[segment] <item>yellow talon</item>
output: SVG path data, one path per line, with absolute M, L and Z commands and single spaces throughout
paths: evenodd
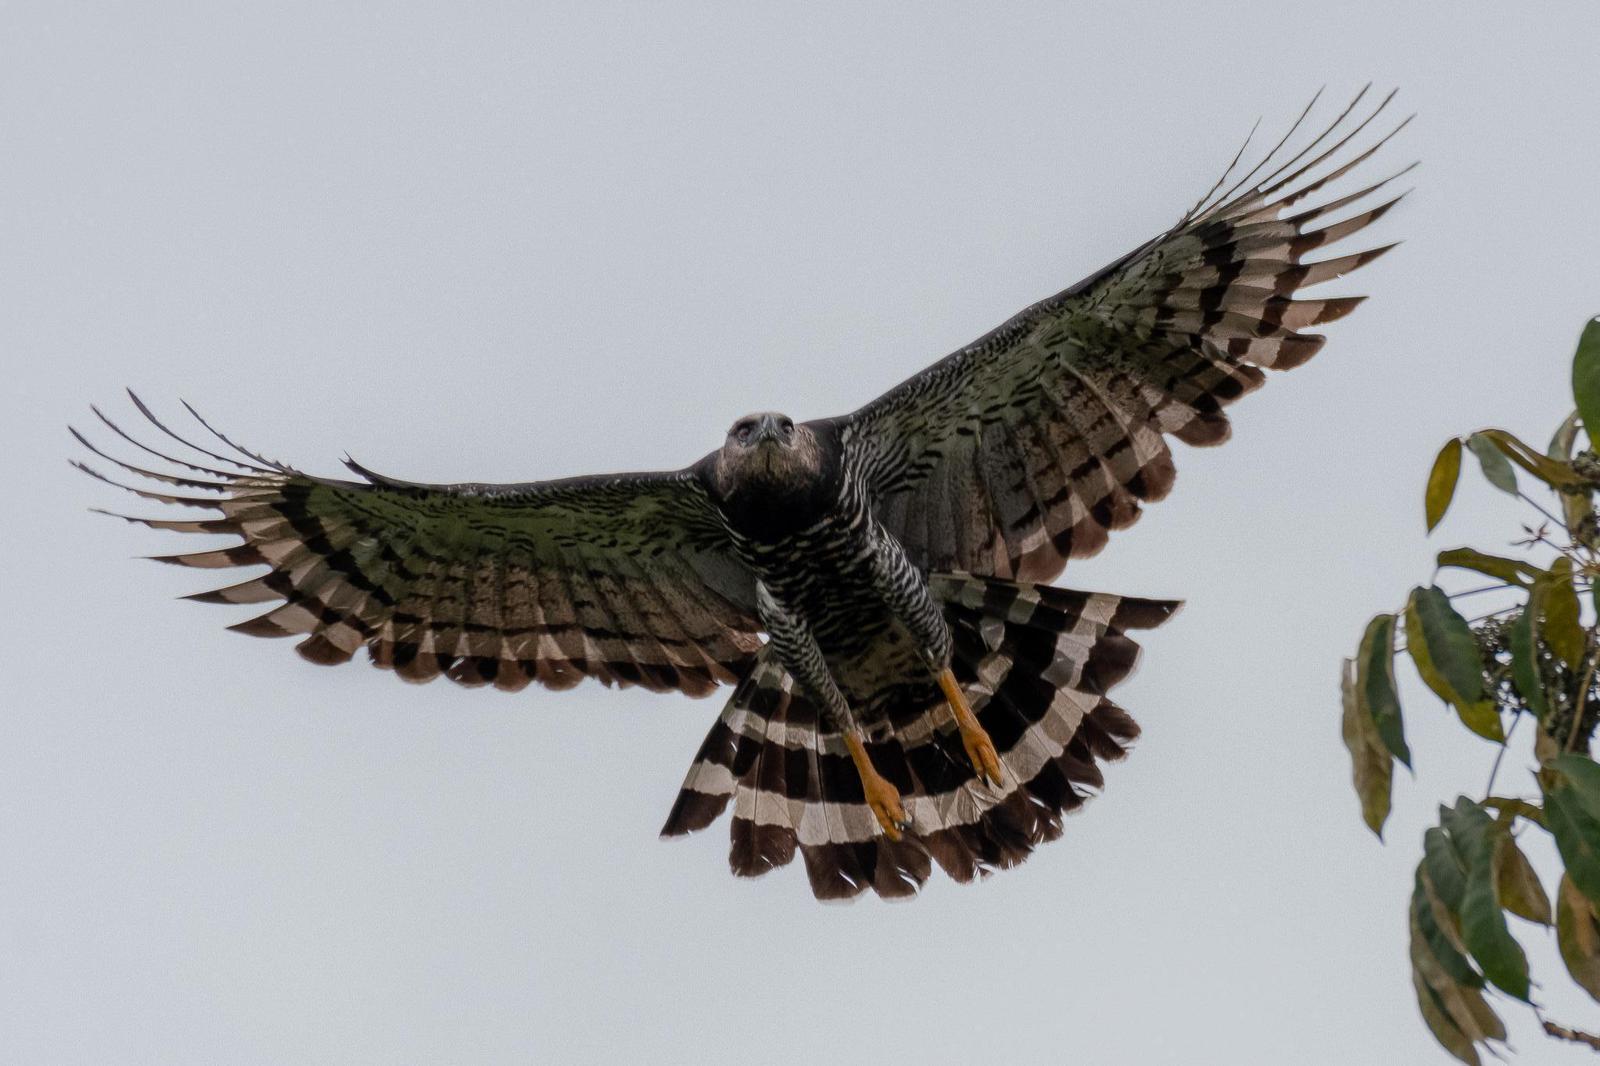
M 939 674 L 939 683 L 954 714 L 968 758 L 975 772 L 988 784 L 997 785 L 1002 781 L 1001 763 L 991 738 L 980 724 L 968 705 L 964 693 L 948 667 Z
M 910 822 L 896 788 L 874 768 L 862 742 L 858 736 L 847 734 L 845 740 L 860 778 L 867 803 L 877 819 L 886 836 L 892 841 L 901 841 L 903 831 L 910 828 Z

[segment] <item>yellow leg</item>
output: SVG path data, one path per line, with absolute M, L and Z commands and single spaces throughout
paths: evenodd
M 904 830 L 910 828 L 910 821 L 906 813 L 897 789 L 885 778 L 873 766 L 862 742 L 858 736 L 846 733 L 845 740 L 861 781 L 867 802 L 885 833 L 893 841 L 899 841 Z
M 988 783 L 998 785 L 1001 781 L 1001 764 L 992 741 L 971 710 L 963 691 L 947 666 L 939 675 L 939 683 L 953 711 L 968 758 L 975 772 Z

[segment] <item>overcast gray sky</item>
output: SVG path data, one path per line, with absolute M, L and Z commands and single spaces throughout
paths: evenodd
M 1442 546 L 1507 539 L 1521 514 L 1471 477 L 1446 527 L 1424 540 L 1418 495 L 1431 455 L 1448 434 L 1497 423 L 1541 441 L 1565 412 L 1567 360 L 1583 319 L 1600 310 L 1600 68 L 1595 5 L 1381 4 L 944 5 L 74 4 L 0 5 L 0 347 L 6 362 L 0 457 L 8 500 L 0 619 L 0 1059 L 8 1063 L 879 1062 L 1307 1064 L 1445 1062 L 1417 1018 L 1407 973 L 1405 908 L 1421 830 L 1438 800 L 1483 788 L 1491 753 L 1418 693 L 1410 698 L 1417 779 L 1399 781 L 1387 847 L 1361 827 L 1338 732 L 1337 667 L 1372 612 L 1394 606 Z M 733 415 L 772 406 L 804 418 L 842 412 L 1164 228 L 1211 182 L 1256 117 L 1280 131 L 1320 84 L 1341 99 L 1371 78 L 1421 115 L 1385 160 L 1421 159 L 1416 191 L 1371 237 L 1407 243 L 1345 286 L 1372 295 L 1316 360 L 1241 404 L 1227 448 L 1180 452 L 1176 493 L 1064 584 L 1189 600 L 1121 694 L 1147 735 L 1098 800 L 1025 866 L 967 888 L 937 879 L 910 905 L 818 906 L 798 865 L 751 883 L 726 873 L 727 825 L 670 845 L 654 836 L 718 703 L 602 689 L 507 694 L 404 684 L 369 667 L 315 668 L 276 644 L 224 633 L 235 612 L 173 601 L 207 576 L 129 560 L 176 541 L 85 513 L 130 502 L 68 470 L 66 426 L 131 384 L 167 412 L 184 396 L 244 443 L 322 473 L 344 453 L 416 481 L 505 480 L 682 464 L 715 446 Z M 1556 1017 L 1594 1030 L 1600 1009 L 1567 991 L 1548 937 L 1522 926 Z M 1506 1009 L 1526 1062 L 1587 1062 Z

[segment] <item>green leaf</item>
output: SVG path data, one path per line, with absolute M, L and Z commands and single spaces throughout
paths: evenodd
M 1459 854 L 1443 827 L 1430 827 L 1424 833 L 1424 857 L 1421 866 L 1444 908 L 1452 915 L 1459 914 L 1466 893 L 1466 867 L 1464 858 Z M 1449 817 L 1450 809 L 1440 806 L 1441 819 Z
M 1599 434 L 1595 431 L 1600 425 L 1600 318 L 1594 318 L 1586 324 L 1580 337 L 1573 361 L 1572 378 L 1573 395 L 1578 412 L 1593 444 Z
M 1410 955 L 1419 1006 L 1431 1030 L 1442 1045 L 1464 1062 L 1478 1062 L 1474 1044 L 1506 1039 L 1505 1027 L 1482 996 L 1483 980 L 1463 955 L 1455 918 L 1445 911 L 1424 869 L 1419 865 L 1414 881 L 1414 890 L 1409 908 L 1410 926 Z
M 1547 926 L 1553 922 L 1549 900 L 1535 871 L 1504 822 L 1499 822 L 1500 831 L 1497 835 L 1494 854 L 1495 877 L 1499 902 L 1509 912 L 1531 922 Z
M 1533 634 L 1533 611 L 1524 609 L 1513 624 L 1509 636 L 1512 672 L 1512 679 L 1516 689 L 1537 719 L 1544 720 L 1550 713 L 1538 664 L 1537 649 Z
M 1481 661 L 1476 642 L 1467 623 L 1451 606 L 1445 593 L 1436 587 L 1418 587 L 1412 591 L 1405 610 L 1407 648 L 1423 680 L 1443 700 L 1455 707 L 1462 721 L 1471 731 L 1500 743 L 1505 737 L 1495 705 L 1484 693 Z
M 1591 902 L 1600 902 L 1600 767 L 1584 756 L 1568 754 L 1549 759 L 1540 778 L 1544 790 L 1546 819 L 1569 876 Z
M 1463 547 L 1440 552 L 1436 559 L 1438 567 L 1451 567 L 1471 570 L 1525 588 L 1530 587 L 1534 578 L 1540 571 L 1524 561 L 1489 555 L 1474 549 Z
M 1346 659 L 1342 672 L 1341 687 L 1343 700 L 1342 737 L 1352 759 L 1352 781 L 1361 806 L 1363 820 L 1380 840 L 1391 804 L 1392 757 L 1379 734 L 1371 715 L 1358 699 L 1355 664 Z
M 1359 647 L 1357 661 L 1356 697 L 1358 705 L 1373 721 L 1384 748 L 1409 768 L 1411 756 L 1404 737 L 1402 714 L 1393 671 L 1395 616 L 1381 613 L 1370 621 Z
M 1428 531 L 1432 531 L 1442 519 L 1449 507 L 1458 481 L 1461 463 L 1462 444 L 1459 438 L 1451 438 L 1437 455 L 1429 475 L 1425 492 L 1425 513 Z
M 1514 469 L 1511 463 L 1492 440 L 1479 433 L 1475 433 L 1467 439 L 1467 446 L 1478 459 L 1484 476 L 1493 486 L 1516 497 L 1518 490 Z
M 1436 960 L 1453 982 L 1469 988 L 1481 988 L 1484 982 L 1466 956 L 1466 948 L 1460 937 L 1459 918 L 1444 904 L 1423 865 L 1419 864 L 1414 883 L 1412 922 L 1414 931 L 1420 933 L 1432 957 Z
M 1581 625 L 1579 604 L 1575 588 L 1571 561 L 1564 556 L 1557 559 L 1548 571 L 1537 580 L 1530 604 L 1538 604 L 1537 618 L 1539 635 L 1572 671 L 1580 673 L 1585 655 L 1586 635 Z
M 1600 765 L 1587 756 L 1573 753 L 1559 755 L 1547 761 L 1546 767 L 1566 780 L 1578 793 L 1582 802 L 1600 821 Z
M 1558 489 L 1564 487 L 1579 488 L 1585 483 L 1572 469 L 1570 464 L 1553 459 L 1544 453 L 1537 451 L 1514 435 L 1504 430 L 1491 428 L 1479 431 L 1476 435 L 1486 439 L 1509 460 L 1546 484 Z
M 1562 959 L 1574 981 L 1593 998 L 1600 1002 L 1600 928 L 1594 906 L 1578 889 L 1569 876 L 1563 876 L 1558 890 L 1556 914 L 1557 942 Z
M 1498 894 L 1495 872 L 1495 854 L 1501 837 L 1508 831 L 1475 803 L 1461 796 L 1454 809 L 1443 814 L 1444 828 L 1465 861 L 1466 881 L 1461 907 L 1462 938 L 1486 978 L 1508 994 L 1526 1002 L 1529 991 L 1529 972 L 1525 954 L 1508 929 Z

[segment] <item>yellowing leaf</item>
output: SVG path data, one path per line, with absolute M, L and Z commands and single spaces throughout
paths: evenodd
M 1593 904 L 1579 890 L 1570 877 L 1564 875 L 1559 886 L 1556 914 L 1557 941 L 1562 959 L 1574 981 L 1596 1000 L 1600 1000 L 1600 929 Z
M 1525 588 L 1530 586 L 1535 575 L 1539 572 L 1537 568 L 1526 562 L 1487 554 L 1470 548 L 1463 547 L 1440 552 L 1436 560 L 1439 567 L 1452 567 L 1466 569 L 1497 578 L 1507 583 Z
M 1540 605 L 1538 623 L 1540 636 L 1573 672 L 1581 672 L 1585 653 L 1586 635 L 1581 625 L 1579 604 L 1574 584 L 1571 561 L 1564 556 L 1557 559 L 1548 572 L 1539 580 L 1545 586 L 1537 599 Z
M 1506 826 L 1496 822 L 1479 805 L 1461 796 L 1452 810 L 1443 813 L 1443 826 L 1453 846 L 1464 861 L 1466 871 L 1465 886 L 1460 909 L 1462 938 L 1485 976 L 1503 991 L 1527 1002 L 1530 985 L 1527 959 L 1520 945 L 1508 930 L 1496 884 L 1495 859 L 1500 837 L 1509 835 Z
M 1502 906 L 1509 912 L 1529 921 L 1548 926 L 1552 920 L 1549 900 L 1531 864 L 1508 829 L 1503 828 L 1495 842 L 1494 861 L 1497 896 Z
M 1472 1041 L 1449 1016 L 1443 1001 L 1425 977 L 1423 971 L 1414 964 L 1412 975 L 1420 1012 L 1425 1022 L 1439 1044 L 1458 1060 L 1468 1066 L 1483 1066 Z
M 1428 531 L 1432 531 L 1438 524 L 1448 509 L 1455 491 L 1460 473 L 1462 445 L 1459 438 L 1451 438 L 1437 455 L 1429 475 L 1425 492 L 1425 513 Z
M 1343 740 L 1351 755 L 1353 784 L 1359 800 L 1364 821 L 1380 839 L 1391 804 L 1392 757 L 1379 735 L 1372 718 L 1358 697 L 1356 664 L 1346 660 L 1341 681 L 1344 709 L 1342 723 Z
M 1483 979 L 1469 964 L 1460 941 L 1457 917 L 1448 911 L 1436 893 L 1423 865 L 1418 866 L 1409 910 L 1410 926 L 1410 955 L 1419 1008 L 1436 1039 L 1457 1058 L 1466 1063 L 1479 1063 L 1475 1044 L 1506 1040 L 1504 1024 L 1489 1006 L 1482 993 Z

